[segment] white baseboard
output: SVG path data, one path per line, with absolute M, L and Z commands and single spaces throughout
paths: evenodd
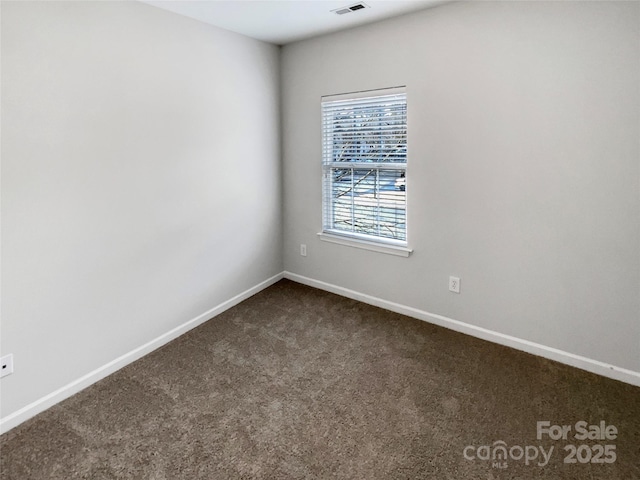
M 283 278 L 283 272 L 272 277 L 220 304 L 192 319 L 123 355 L 49 394 L 37 400 L 0 420 L 0 434 L 6 432 L 32 417 L 80 391 L 155 350 L 210 319 L 218 315 L 273 284 Z
M 284 278 L 372 305 L 447 328 L 462 333 L 552 360 L 593 373 L 640 387 L 640 372 L 634 371 L 543 345 L 469 324 L 440 315 L 428 312 L 375 297 L 331 284 L 285 271 Z

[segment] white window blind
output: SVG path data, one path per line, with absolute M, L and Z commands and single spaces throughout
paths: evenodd
M 405 246 L 407 242 L 406 227 L 407 110 L 406 94 L 402 88 L 390 90 L 382 90 L 356 95 L 324 97 L 322 103 L 323 159 L 323 232 L 341 235 L 363 240 Z

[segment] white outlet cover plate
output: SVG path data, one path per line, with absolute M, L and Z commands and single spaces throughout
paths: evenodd
M 450 276 L 449 279 L 449 290 L 452 292 L 456 293 L 460 293 L 460 278 L 452 276 Z
M 0 367 L 1 365 L 0 374 L 0 378 L 4 377 L 13 373 L 13 354 L 9 354 L 0 358 Z

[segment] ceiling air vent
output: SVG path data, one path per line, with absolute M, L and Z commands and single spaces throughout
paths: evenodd
M 361 3 L 354 4 L 350 6 L 344 7 L 337 9 L 331 11 L 337 14 L 341 15 L 349 13 L 367 8 L 371 8 L 369 6 L 364 3 L 360 2 Z

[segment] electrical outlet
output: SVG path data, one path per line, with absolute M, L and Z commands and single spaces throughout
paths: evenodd
M 307 255 L 307 248 L 306 244 L 301 244 L 300 247 L 300 255 L 306 257 Z
M 456 293 L 460 293 L 460 278 L 452 276 L 450 276 L 449 279 L 449 291 Z
M 0 378 L 4 377 L 13 373 L 13 354 L 9 354 L 0 358 Z

